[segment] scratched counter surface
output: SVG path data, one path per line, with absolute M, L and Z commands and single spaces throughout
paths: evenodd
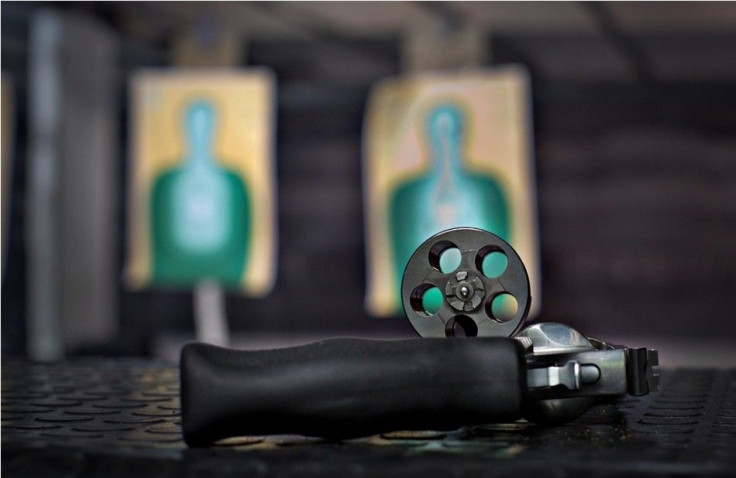
M 487 476 L 492 472 L 505 476 L 591 476 L 687 475 L 736 476 L 736 369 L 687 369 L 663 370 L 661 392 L 640 398 L 629 397 L 596 404 L 582 418 L 562 426 L 545 428 L 523 423 L 468 427 L 450 432 L 401 432 L 336 443 L 298 436 L 242 437 L 230 439 L 210 448 L 188 449 L 181 438 L 177 367 L 171 364 L 138 360 L 87 359 L 56 364 L 33 364 L 5 359 L 2 364 L 2 473 L 3 477 L 174 476 L 200 477 L 245 476 L 304 476 L 327 477 L 444 476 L 448 477 Z

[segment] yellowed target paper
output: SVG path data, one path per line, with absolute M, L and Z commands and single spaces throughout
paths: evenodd
M 127 279 L 134 289 L 147 286 L 189 288 L 204 280 L 214 281 L 229 289 L 238 290 L 248 295 L 261 296 L 269 292 L 274 282 L 276 233 L 275 225 L 274 154 L 274 79 L 269 71 L 258 69 L 250 70 L 191 70 L 145 71 L 136 75 L 131 83 L 132 183 L 130 191 L 130 252 L 127 268 Z
M 530 86 L 527 72 L 519 67 L 504 67 L 449 73 L 426 73 L 382 81 L 372 90 L 367 109 L 363 143 L 367 247 L 367 309 L 375 316 L 401 315 L 400 287 L 403 271 L 413 251 L 430 236 L 449 228 L 466 226 L 484 229 L 499 235 L 516 249 L 530 273 L 532 299 L 531 317 L 539 308 L 541 295 L 530 103 Z

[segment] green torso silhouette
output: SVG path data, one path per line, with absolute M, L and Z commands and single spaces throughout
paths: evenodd
M 464 226 L 481 228 L 492 232 L 509 241 L 509 215 L 506 197 L 499 182 L 490 176 L 475 174 L 464 169 L 463 164 L 464 119 L 460 110 L 449 104 L 443 104 L 433 109 L 427 117 L 427 137 L 431 153 L 431 168 L 427 173 L 400 186 L 395 192 L 390 202 L 390 224 L 395 267 L 397 312 L 400 312 L 400 291 L 402 275 L 409 258 L 417 247 L 431 236 L 445 229 Z
M 246 265 L 251 234 L 251 205 L 246 186 L 238 175 L 218 165 L 212 154 L 212 147 L 216 126 L 215 110 L 209 102 L 199 100 L 187 108 L 184 119 L 184 129 L 188 146 L 188 154 L 182 165 L 163 173 L 154 184 L 151 204 L 153 259 L 153 282 L 159 285 L 190 287 L 205 278 L 213 279 L 230 288 L 237 288 Z

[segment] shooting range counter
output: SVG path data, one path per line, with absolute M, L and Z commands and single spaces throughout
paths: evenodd
M 331 442 L 299 436 L 238 437 L 209 448 L 187 448 L 181 435 L 178 369 L 174 364 L 142 360 L 82 359 L 53 364 L 37 364 L 7 359 L 2 363 L 2 456 L 3 476 L 127 477 L 132 476 L 314 476 L 325 477 L 448 476 L 552 476 L 597 476 L 681 475 L 734 476 L 736 466 L 736 369 L 663 369 L 661 391 L 642 397 L 627 397 L 598 403 L 579 419 L 560 426 L 544 428 L 524 422 L 470 427 L 450 432 L 400 432 L 341 442 Z

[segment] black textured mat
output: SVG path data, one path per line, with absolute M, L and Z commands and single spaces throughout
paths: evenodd
M 546 476 L 601 475 L 689 475 L 736 476 L 736 370 L 664 370 L 661 392 L 640 398 L 628 397 L 596 405 L 578 420 L 559 427 L 545 428 L 523 423 L 471 427 L 451 432 L 394 433 L 335 444 L 298 436 L 247 437 L 233 439 L 213 448 L 188 450 L 181 439 L 177 367 L 148 361 L 83 360 L 51 365 L 5 361 L 2 365 L 2 476 L 340 476 L 483 476 L 491 472 L 514 476 L 542 473 Z

